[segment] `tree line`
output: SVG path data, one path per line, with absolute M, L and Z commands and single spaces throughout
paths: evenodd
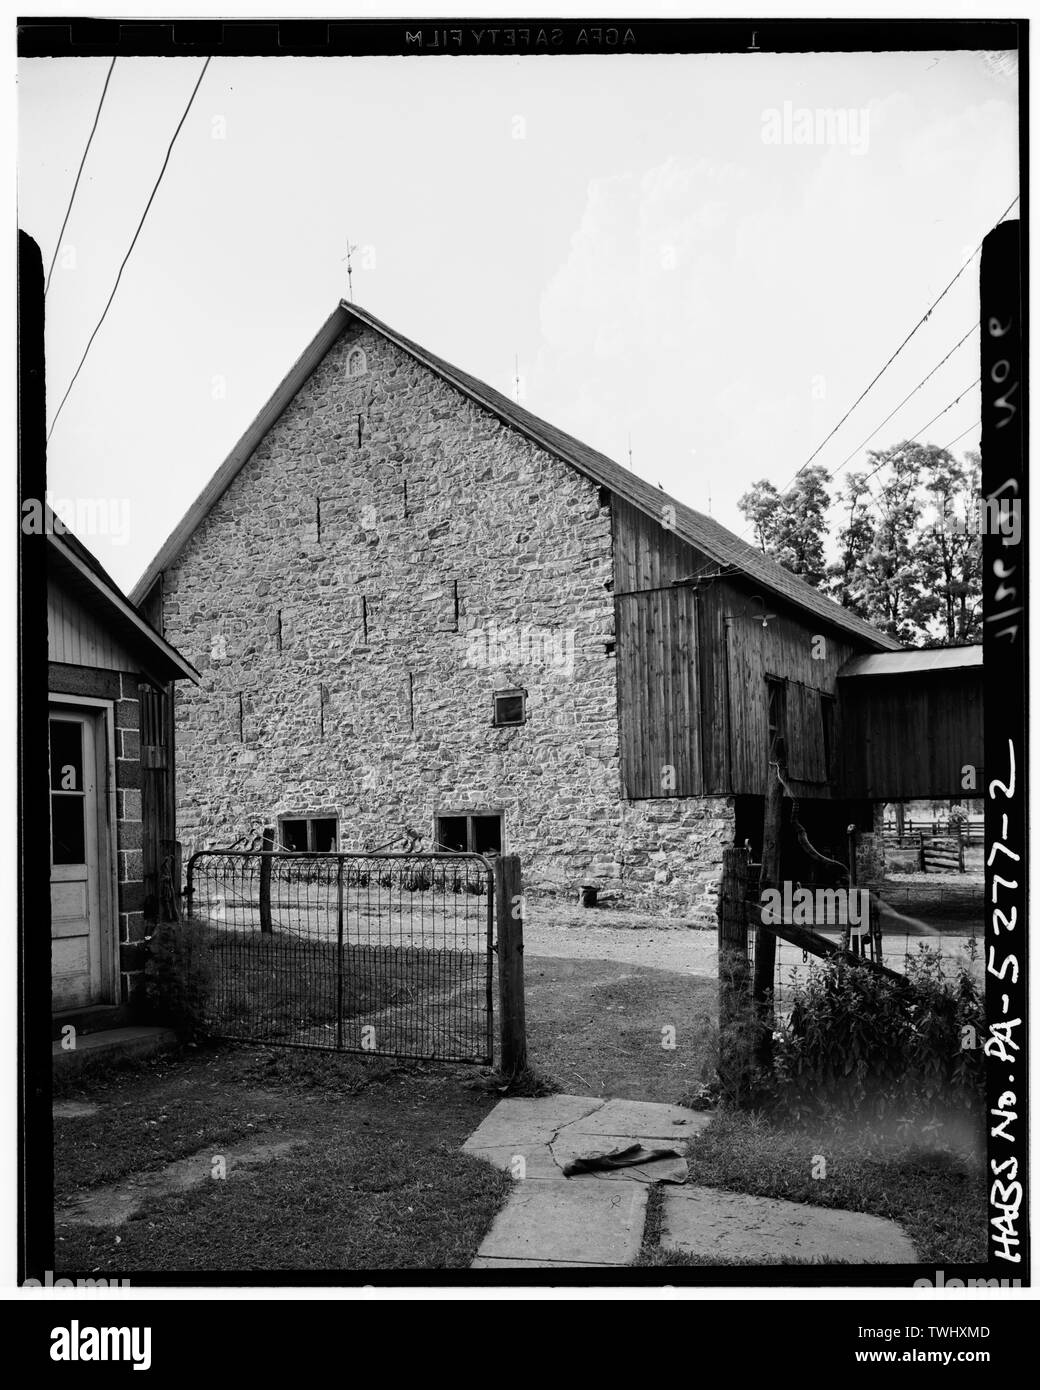
M 905 441 L 886 450 L 868 452 L 869 467 L 849 474 L 840 493 L 830 495 L 831 476 L 822 465 L 806 467 L 783 494 L 766 479 L 757 482 L 737 501 L 762 551 L 846 608 L 902 642 L 928 646 L 959 645 L 981 641 L 981 540 L 978 512 L 982 458 L 969 450 L 960 461 L 946 449 Z M 828 562 L 825 551 L 829 539 L 836 558 Z

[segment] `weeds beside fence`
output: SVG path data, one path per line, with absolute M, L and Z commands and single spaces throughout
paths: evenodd
M 930 929 L 920 921 L 886 937 L 864 932 L 858 954 L 850 950 L 848 929 L 832 922 L 813 927 L 774 922 L 772 929 L 749 891 L 753 885 L 749 851 L 726 849 L 719 907 L 719 1024 L 716 1095 L 729 1105 L 782 1105 L 791 1118 L 823 1113 L 882 1117 L 894 1107 L 922 1115 L 980 1102 L 982 1093 L 983 985 L 981 955 L 974 937 Z M 754 972 L 756 947 L 766 932 L 776 948 L 776 965 L 768 979 Z

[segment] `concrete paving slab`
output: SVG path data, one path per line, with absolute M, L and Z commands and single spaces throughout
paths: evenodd
M 646 1148 L 670 1147 L 679 1150 L 679 1157 L 659 1159 L 636 1166 L 566 1175 L 564 1180 L 575 1181 L 593 1178 L 603 1181 L 624 1181 L 684 1183 L 687 1178 L 688 1168 L 683 1140 L 657 1141 L 643 1141 Z M 576 1159 L 627 1147 L 633 1141 L 604 1136 L 598 1137 L 576 1133 L 574 1128 L 567 1128 L 550 1145 L 551 1156 L 559 1171 Z
M 677 1140 L 690 1137 L 710 1123 L 710 1114 L 675 1105 L 618 1099 L 605 1101 L 596 1111 L 579 1117 L 572 1123 L 573 1131 L 587 1135 L 620 1136 L 646 1143 L 651 1140 Z
M 912 1264 L 919 1259 L 912 1243 L 897 1223 L 865 1214 L 688 1185 L 664 1190 L 660 1247 L 698 1255 L 784 1263 L 793 1261 Z
M 475 1157 L 484 1158 L 499 1168 L 511 1172 L 517 1181 L 530 1180 L 567 1180 L 561 1169 L 555 1161 L 547 1145 L 506 1145 L 480 1150 L 471 1148 L 467 1145 L 464 1151 Z M 522 1160 L 522 1169 L 517 1161 Z
M 612 1184 L 567 1181 L 557 1182 L 517 1182 L 505 1206 L 498 1214 L 478 1252 L 478 1258 L 495 1258 L 505 1262 L 534 1259 L 620 1266 L 635 1259 L 640 1249 L 649 1187 L 639 1182 Z
M 67 1051 L 58 1040 L 52 1043 L 52 1066 L 70 1072 L 92 1059 L 107 1058 L 114 1060 L 122 1058 L 144 1057 L 177 1047 L 177 1037 L 172 1029 L 156 1026 L 131 1026 L 77 1035 L 75 1048 Z
M 560 1128 L 588 1116 L 606 1104 L 602 1099 L 561 1094 L 536 1098 L 508 1098 L 501 1100 L 468 1139 L 463 1147 L 466 1152 L 512 1144 L 530 1147 L 537 1144 L 546 1144 Z
M 505 1270 L 510 1269 L 537 1268 L 573 1268 L 604 1269 L 612 1266 L 574 1261 L 562 1261 L 531 1259 L 504 1259 L 478 1256 L 469 1267 L 476 1269 L 484 1268 Z

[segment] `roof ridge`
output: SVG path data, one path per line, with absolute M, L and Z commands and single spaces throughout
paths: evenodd
M 135 598 L 142 598 L 187 542 L 197 525 L 213 506 L 341 334 L 351 317 L 382 335 L 454 387 L 548 451 L 659 522 L 662 506 L 671 506 L 684 524 L 673 527 L 679 537 L 721 564 L 732 563 L 775 596 L 880 649 L 901 650 L 903 645 L 823 594 L 715 520 L 646 481 L 597 450 L 531 412 L 486 383 L 423 348 L 356 303 L 342 300 L 303 352 L 151 562 L 130 593 Z

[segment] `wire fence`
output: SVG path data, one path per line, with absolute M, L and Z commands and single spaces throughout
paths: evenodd
M 940 971 L 946 978 L 955 979 L 963 968 L 982 986 L 984 980 L 982 945 L 983 925 L 980 920 L 977 931 L 968 922 L 948 925 L 881 932 L 879 963 L 904 976 L 917 965 Z M 789 1015 L 796 995 L 805 982 L 811 969 L 821 964 L 820 958 L 781 938 L 777 938 L 774 980 L 774 1009 L 780 1019 Z M 757 905 L 751 905 L 748 917 L 748 946 L 749 968 L 753 971 L 758 932 L 756 915 Z M 844 941 L 844 927 L 820 924 L 812 929 L 839 947 Z M 866 958 L 873 958 L 869 943 L 864 937 Z
M 271 1044 L 490 1064 L 493 1055 L 492 952 L 495 895 L 492 864 L 473 854 L 358 854 L 206 850 L 192 856 L 187 869 L 187 923 L 208 966 L 206 1025 L 214 1037 Z

